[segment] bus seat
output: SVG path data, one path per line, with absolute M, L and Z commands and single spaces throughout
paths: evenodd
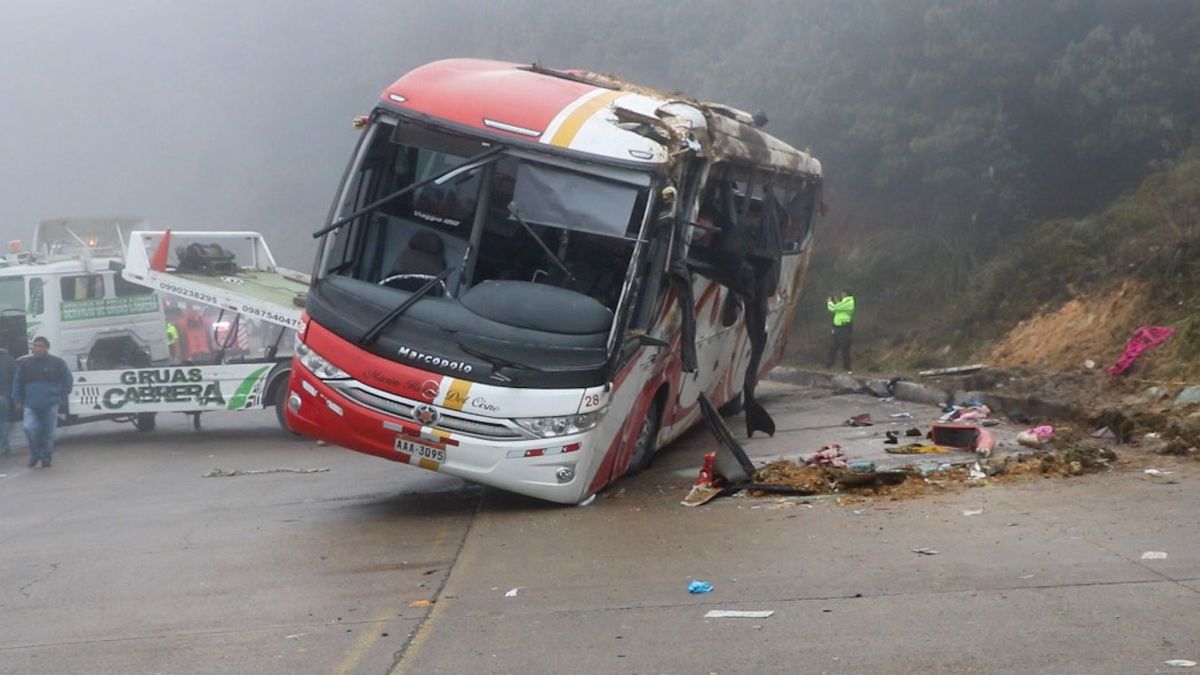
M 397 256 L 394 266 L 393 274 L 420 274 L 434 276 L 445 270 L 446 266 L 444 256 L 445 245 L 441 237 L 432 231 L 423 230 L 413 234 L 404 250 Z

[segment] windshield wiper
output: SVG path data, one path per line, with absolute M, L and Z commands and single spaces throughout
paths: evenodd
M 512 382 L 512 379 L 500 373 L 499 369 L 504 367 L 521 370 L 525 370 L 539 372 L 545 372 L 544 370 L 525 364 L 498 357 L 464 345 L 461 341 L 455 339 L 455 343 L 462 352 L 486 362 L 492 367 L 492 371 L 491 376 L 504 382 Z
M 544 242 L 540 237 L 521 216 L 515 206 L 510 202 L 508 206 L 509 212 L 530 235 L 537 243 L 542 250 L 561 271 L 573 282 L 578 283 L 577 279 L 568 269 L 565 265 Z
M 455 177 L 464 171 L 473 169 L 488 163 L 505 150 L 505 146 L 497 145 L 466 160 L 462 163 L 432 177 L 409 185 L 383 197 L 313 233 L 313 238 L 318 238 L 352 221 L 357 218 L 399 198 L 417 189 L 433 183 L 441 184 Z
M 373 343 L 385 327 L 405 312 L 414 304 L 428 293 L 431 289 L 440 284 L 453 272 L 453 268 L 448 268 L 430 279 L 418 289 L 411 294 L 403 303 L 383 317 L 366 332 L 360 340 L 360 345 L 367 346 Z

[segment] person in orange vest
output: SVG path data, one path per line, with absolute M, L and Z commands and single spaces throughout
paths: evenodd
M 826 368 L 831 368 L 839 351 L 842 355 L 843 366 L 847 373 L 851 373 L 851 357 L 852 327 L 855 309 L 855 300 L 849 290 L 843 290 L 837 298 L 831 297 L 827 298 L 827 310 L 832 313 L 833 323 L 831 341 L 826 363 Z
M 189 361 L 202 360 L 215 350 L 211 342 L 212 338 L 211 321 L 192 305 L 188 306 L 177 322 L 177 327 L 180 331 L 183 344 L 181 350 L 184 360 Z

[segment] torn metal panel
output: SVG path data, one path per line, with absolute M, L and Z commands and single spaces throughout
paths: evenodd
M 719 114 L 710 113 L 706 114 L 708 122 L 709 152 L 710 156 L 717 160 L 731 160 L 744 159 L 759 164 L 773 164 L 786 166 L 797 172 L 817 176 L 821 175 L 822 170 L 820 162 L 807 153 L 796 149 L 768 134 L 751 126 Z
M 718 412 L 704 393 L 700 393 L 698 400 L 705 422 L 719 442 L 714 464 L 715 474 L 734 484 L 749 482 L 755 471 L 753 464 L 744 450 L 734 438 Z

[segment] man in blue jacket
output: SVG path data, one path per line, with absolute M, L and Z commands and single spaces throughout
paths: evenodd
M 66 399 L 73 386 L 73 377 L 65 362 L 61 358 L 49 354 L 50 340 L 40 336 L 33 339 L 32 353 L 17 360 L 12 387 L 12 402 L 18 411 L 23 410 L 23 427 L 29 442 L 30 454 L 29 467 L 35 467 L 40 460 L 42 467 L 50 467 L 60 403 Z

